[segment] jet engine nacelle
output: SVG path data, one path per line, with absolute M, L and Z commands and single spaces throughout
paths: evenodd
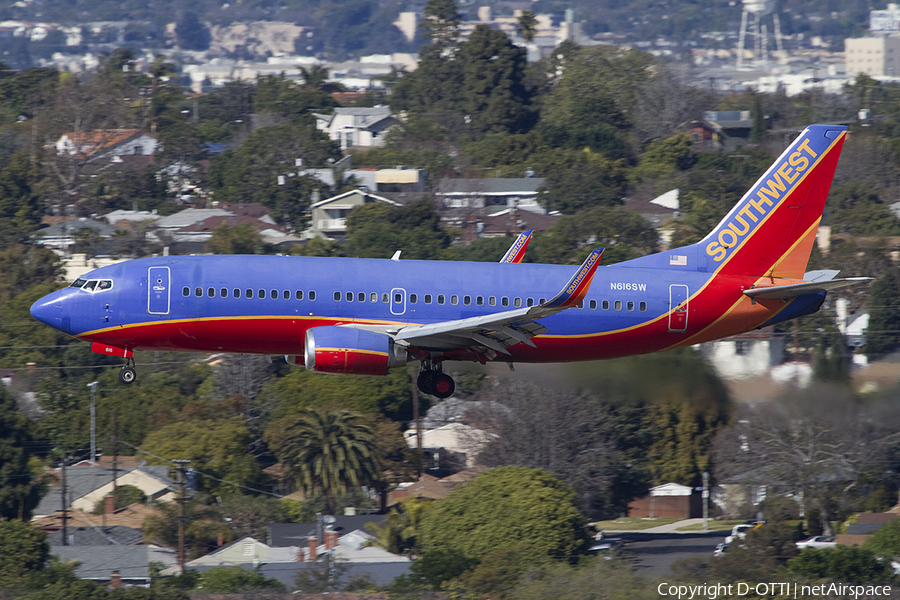
M 385 334 L 348 327 L 323 326 L 308 329 L 305 336 L 303 364 L 308 370 L 317 372 L 367 375 L 387 375 L 390 369 L 405 365 L 409 359 L 405 348 L 396 344 L 392 338 Z

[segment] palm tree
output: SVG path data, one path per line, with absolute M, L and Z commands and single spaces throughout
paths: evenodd
M 524 38 L 527 43 L 531 43 L 537 32 L 537 20 L 535 14 L 530 10 L 524 10 L 519 17 L 516 31 Z
M 390 510 L 383 526 L 373 523 L 366 523 L 365 528 L 375 537 L 366 544 L 380 547 L 389 552 L 414 557 L 418 555 L 419 551 L 418 535 L 422 516 L 433 501 L 427 499 L 411 497 L 400 501 L 400 511 L 395 507 Z
M 378 474 L 377 452 L 373 433 L 360 416 L 344 409 L 328 412 L 308 408 L 299 414 L 295 425 L 280 442 L 276 451 L 283 465 L 286 481 L 298 487 L 308 494 L 321 494 L 325 496 L 327 513 L 334 514 L 336 496 L 352 489 L 373 483 Z
M 320 65 L 313 65 L 308 69 L 304 67 L 300 67 L 301 75 L 303 82 L 302 87 L 306 89 L 318 90 L 327 93 L 341 92 L 346 91 L 346 87 L 337 82 L 328 82 L 330 74 L 329 69 Z

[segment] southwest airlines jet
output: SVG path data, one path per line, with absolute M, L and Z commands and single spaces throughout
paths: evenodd
M 581 267 L 519 263 L 531 234 L 521 235 L 500 264 L 376 259 L 270 256 L 176 256 L 145 258 L 96 269 L 68 286 L 37 301 L 30 313 L 45 324 L 91 344 L 92 351 L 127 359 L 119 378 L 126 384 L 135 380 L 134 350 L 281 354 L 315 372 L 380 375 L 415 360 L 423 366 L 417 384 L 422 391 L 443 398 L 454 392 L 454 380 L 442 371 L 444 361 L 562 362 L 613 358 L 687 346 L 759 328 L 818 311 L 828 290 L 859 282 L 866 278 L 835 279 L 837 271 L 804 272 L 808 261 L 846 133 L 844 126 L 816 125 L 806 128 L 712 232 L 698 243 L 599 268 L 602 249 L 593 250 Z

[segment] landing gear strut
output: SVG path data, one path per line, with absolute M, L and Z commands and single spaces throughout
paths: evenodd
M 449 398 L 455 390 L 455 381 L 448 375 L 443 373 L 439 364 L 435 365 L 428 361 L 422 361 L 422 370 L 417 379 L 417 385 L 420 391 L 426 394 L 432 395 L 440 399 Z
M 136 379 L 136 372 L 133 358 L 127 358 L 125 366 L 120 370 L 119 378 L 122 383 L 128 385 L 132 384 Z

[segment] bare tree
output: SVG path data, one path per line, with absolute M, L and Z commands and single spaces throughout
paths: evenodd
M 702 119 L 704 110 L 711 110 L 715 105 L 716 100 L 714 92 L 689 84 L 687 72 L 675 65 L 660 65 L 656 74 L 643 85 L 634 112 L 635 127 L 641 139 L 671 136 L 682 122 Z
M 900 425 L 896 416 L 885 412 L 880 404 L 865 405 L 852 398 L 847 392 L 834 386 L 823 386 L 797 393 L 757 407 L 746 407 L 735 426 L 720 433 L 715 446 L 718 481 L 740 474 L 745 481 L 802 494 L 803 506 L 808 511 L 818 508 L 824 532 L 831 534 L 830 521 L 858 495 L 857 491 L 863 482 L 878 478 L 884 470 L 889 451 L 900 435 Z
M 576 491 L 576 503 L 584 514 L 600 516 L 615 509 L 614 490 L 616 479 L 626 467 L 622 454 L 617 449 L 617 437 L 610 424 L 610 412 L 606 406 L 596 399 L 578 393 L 544 389 L 526 385 L 505 385 L 481 393 L 478 400 L 487 400 L 465 414 L 468 422 L 495 435 L 479 454 L 478 462 L 488 467 L 505 466 L 522 466 L 545 469 L 569 484 Z

